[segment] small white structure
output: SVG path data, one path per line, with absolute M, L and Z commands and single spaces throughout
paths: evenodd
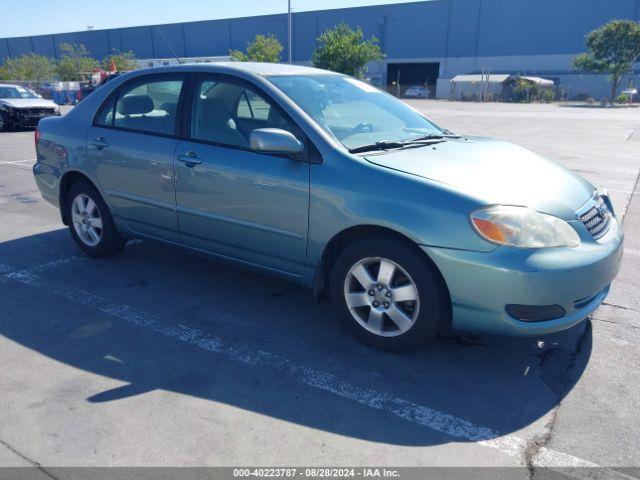
M 518 80 L 523 80 L 529 85 L 538 87 L 544 89 L 553 89 L 555 85 L 554 81 L 540 77 L 509 74 L 500 74 L 484 73 L 482 74 L 477 74 L 457 75 L 450 80 L 450 91 L 449 98 L 455 100 L 482 101 L 489 101 L 501 99 L 506 101 L 511 97 Z
M 510 74 L 469 74 L 467 75 L 457 75 L 450 80 L 451 87 L 450 90 L 450 98 L 457 100 L 476 100 L 483 101 L 489 97 L 494 98 L 503 97 L 505 89 L 514 77 Z
M 628 88 L 630 89 L 623 90 L 622 93 L 627 95 L 629 99 L 628 102 L 629 104 L 633 103 L 639 91 L 635 88 Z
M 553 88 L 555 84 L 553 80 L 545 79 L 540 77 L 530 76 L 521 76 L 517 78 L 519 78 L 528 81 L 537 85 L 542 88 Z

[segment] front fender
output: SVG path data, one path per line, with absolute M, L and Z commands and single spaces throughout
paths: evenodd
M 425 245 L 475 251 L 493 251 L 496 246 L 480 238 L 472 229 L 468 219 L 469 213 L 482 206 L 482 202 L 459 192 L 446 185 L 372 164 L 363 159 L 334 152 L 325 156 L 324 164 L 311 166 L 310 208 L 308 264 L 312 266 L 318 263 L 327 244 L 342 231 L 356 226 L 367 225 L 381 227 L 399 233 L 419 245 Z

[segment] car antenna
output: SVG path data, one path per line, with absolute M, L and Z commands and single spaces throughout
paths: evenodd
M 160 34 L 163 40 L 176 59 L 179 64 L 182 64 L 183 62 L 177 55 L 175 51 L 161 30 L 159 26 L 156 26 L 156 28 Z

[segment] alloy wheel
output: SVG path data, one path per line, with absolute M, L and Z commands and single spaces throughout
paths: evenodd
M 74 199 L 72 204 L 71 213 L 72 220 L 75 232 L 82 242 L 88 246 L 93 247 L 97 245 L 101 240 L 103 228 L 101 214 L 95 202 L 87 194 L 79 194 Z
M 364 328 L 375 335 L 387 337 L 392 337 L 400 335 L 406 332 L 414 325 L 419 313 L 420 304 L 417 286 L 408 273 L 399 265 L 390 259 L 379 257 L 369 257 L 359 261 L 352 266 L 346 276 L 344 286 L 344 293 L 346 304 L 353 318 Z

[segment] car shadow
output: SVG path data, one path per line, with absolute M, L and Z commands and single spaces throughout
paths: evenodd
M 100 405 L 162 389 L 203 399 L 218 402 L 312 428 L 371 441 L 403 445 L 428 445 L 480 439 L 462 435 L 456 438 L 428 427 L 429 423 L 378 405 L 372 398 L 382 398 L 396 406 L 430 415 L 444 413 L 485 429 L 485 438 L 508 434 L 528 426 L 552 410 L 573 387 L 587 367 L 592 345 L 590 322 L 585 322 L 567 331 L 540 338 L 512 338 L 452 333 L 440 336 L 422 348 L 405 354 L 390 354 L 370 349 L 349 336 L 327 302 L 315 303 L 309 290 L 283 281 L 213 261 L 194 254 L 148 242 L 130 243 L 121 254 L 109 260 L 92 260 L 79 255 L 64 229 L 0 243 L 0 262 L 33 275 L 14 278 L 3 277 L 0 335 L 65 365 L 125 382 L 123 386 L 75 399 Z M 194 331 L 223 343 L 226 347 L 203 348 L 204 342 L 189 337 Z M 309 374 L 324 380 L 322 385 L 309 380 Z M 52 268 L 34 267 L 48 263 Z M 34 399 L 36 405 L 48 398 Z

